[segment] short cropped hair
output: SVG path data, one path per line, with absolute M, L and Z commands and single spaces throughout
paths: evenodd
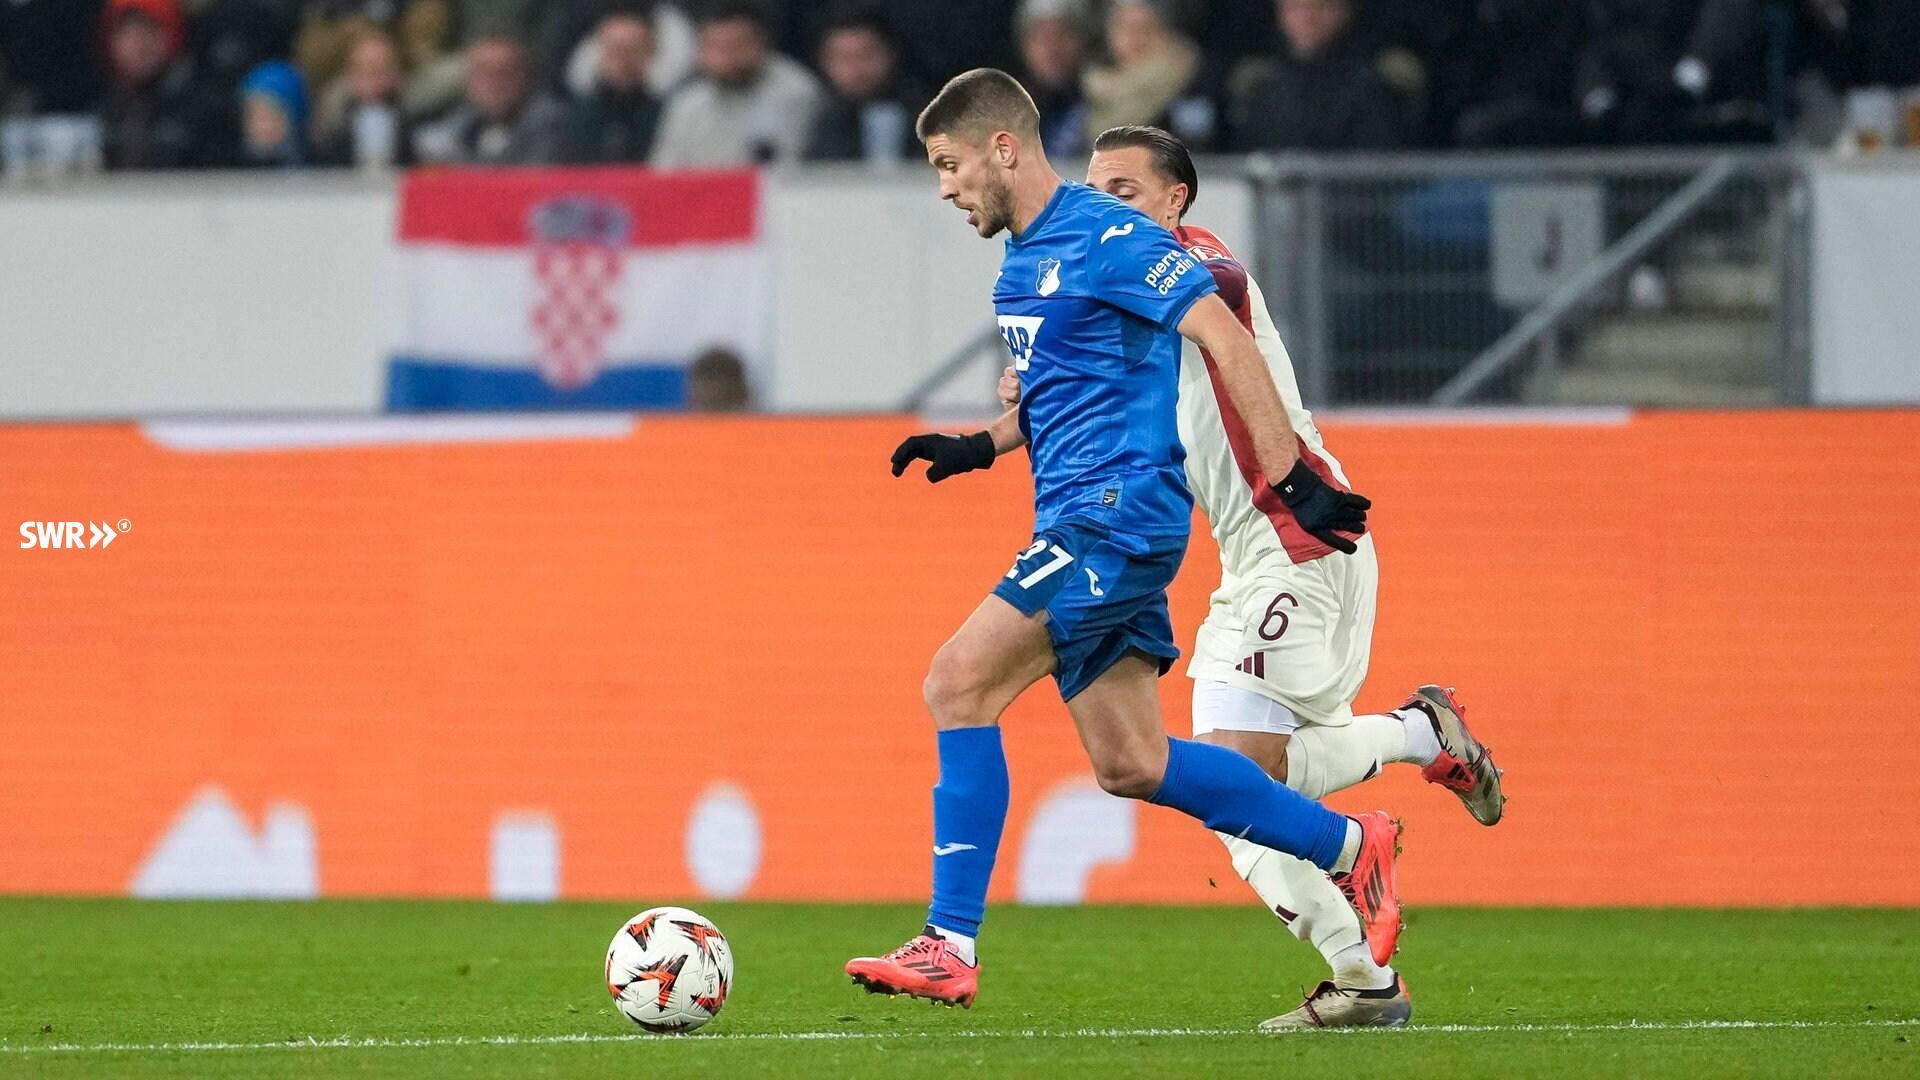
M 956 76 L 947 83 L 919 115 L 915 129 L 916 135 L 924 143 L 936 135 L 944 134 L 972 139 L 996 131 L 1005 130 L 1027 139 L 1039 139 L 1039 112 L 1029 94 L 1014 77 L 999 69 L 977 68 Z
M 1097 136 L 1092 147 L 1096 151 L 1130 148 L 1141 148 L 1147 150 L 1156 170 L 1168 181 L 1186 185 L 1189 193 L 1181 210 L 1182 219 L 1197 199 L 1199 184 L 1196 168 L 1188 149 L 1182 140 L 1164 129 L 1148 125 L 1124 125 L 1106 129 Z

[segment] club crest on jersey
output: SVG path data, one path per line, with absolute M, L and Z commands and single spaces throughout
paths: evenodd
M 1042 258 L 1038 264 L 1037 292 L 1042 296 L 1050 296 L 1059 289 L 1061 264 L 1058 258 Z
M 1027 371 L 1033 353 L 1034 343 L 1046 317 L 1001 315 L 998 317 L 1001 333 L 1017 371 Z

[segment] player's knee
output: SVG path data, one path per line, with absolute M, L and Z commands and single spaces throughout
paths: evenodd
M 1257 762 L 1271 778 L 1277 782 L 1284 784 L 1288 779 L 1286 744 L 1283 738 L 1276 747 L 1266 742 L 1247 755 Z
M 943 647 L 935 656 L 922 685 L 923 701 L 938 726 L 964 726 L 980 708 L 984 698 L 985 680 L 967 664 L 950 650 Z
M 1215 731 L 1200 737 L 1204 741 L 1234 750 L 1253 760 L 1275 781 L 1282 783 L 1287 782 L 1287 757 L 1288 736 L 1263 734 L 1251 735 L 1233 731 Z
M 1150 798 L 1159 788 L 1166 772 L 1164 752 L 1156 756 L 1149 745 L 1110 748 L 1093 756 L 1092 762 L 1097 782 L 1104 791 L 1115 796 L 1138 799 Z

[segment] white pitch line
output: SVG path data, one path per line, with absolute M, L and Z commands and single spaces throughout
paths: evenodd
M 0 1044 L 0 1054 L 77 1053 L 184 1053 L 242 1051 L 337 1049 L 397 1049 L 484 1046 L 519 1046 L 682 1041 L 797 1041 L 898 1040 L 940 1038 L 1031 1038 L 1088 1039 L 1269 1037 L 1246 1028 L 1086 1028 L 1055 1030 L 1042 1029 L 885 1032 L 873 1031 L 827 1031 L 723 1033 L 704 1035 L 599 1034 L 468 1036 L 421 1038 L 371 1038 L 339 1037 L 247 1043 L 219 1042 L 60 1044 Z M 1897 1028 L 1920 1027 L 1920 1018 L 1848 1021 L 1771 1021 L 1731 1020 L 1626 1022 L 1609 1024 L 1458 1024 L 1416 1025 L 1402 1029 L 1335 1029 L 1331 1034 L 1368 1034 L 1392 1037 L 1431 1034 L 1655 1032 Z

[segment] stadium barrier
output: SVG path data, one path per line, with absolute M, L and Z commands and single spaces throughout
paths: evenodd
M 1027 476 L 1017 464 L 936 487 L 888 477 L 882 459 L 914 420 L 647 419 L 592 416 L 0 427 L 0 501 L 21 531 L 0 559 L 0 891 L 137 895 L 919 898 L 927 881 L 932 739 L 917 696 L 925 661 L 1027 540 Z M 1782 412 L 1346 415 L 1329 418 L 1329 437 L 1373 500 L 1384 576 L 1373 673 L 1360 706 L 1388 709 L 1420 681 L 1456 682 L 1509 773 L 1512 807 L 1497 830 L 1475 827 L 1450 797 L 1400 769 L 1339 805 L 1393 807 L 1409 820 L 1404 892 L 1412 904 L 1920 904 L 1920 829 L 1909 812 L 1920 762 L 1911 713 L 1920 684 L 1920 460 L 1920 412 Z M 1176 814 L 1099 794 L 1059 702 L 1043 686 L 1007 717 L 1015 797 L 995 896 L 1036 901 L 1244 901 L 1219 844 Z M 1189 639 L 1217 570 L 1202 531 L 1175 590 L 1175 622 Z M 1187 682 L 1162 683 L 1170 727 L 1185 730 Z
M 716 343 L 741 351 L 758 409 L 799 413 L 893 410 L 941 359 L 994 324 L 989 295 L 1003 247 L 979 239 L 938 195 L 931 171 L 824 166 L 750 174 L 658 174 L 636 169 L 417 171 L 397 180 L 348 175 L 107 176 L 67 188 L 0 192 L 0 229 L 9 257 L 0 260 L 0 420 L 90 419 L 152 415 L 369 414 L 445 403 L 543 405 L 578 348 L 641 377 Z M 1250 184 L 1231 173 L 1207 175 L 1208 222 L 1252 256 L 1257 250 Z M 990 401 L 995 374 L 983 364 L 973 380 L 932 405 L 973 411 Z M 610 409 L 614 394 L 583 393 L 563 398 L 571 406 Z M 594 248 L 624 251 L 611 282 Z
M 616 395 L 554 390 L 581 361 L 651 371 L 659 402 L 676 399 L 671 360 L 723 341 L 743 351 L 758 408 L 799 413 L 894 410 L 992 322 L 986 299 L 1001 248 L 978 240 L 932 192 L 930 173 L 822 167 L 762 173 L 753 200 L 738 198 L 741 180 L 620 170 L 419 171 L 403 182 L 342 175 L 108 176 L 67 188 L 0 190 L 0 297 L 0 418 L 29 419 L 315 411 L 366 414 L 466 400 L 449 390 L 484 386 L 483 404 L 556 400 L 601 408 Z M 1422 401 L 1495 343 L 1568 276 L 1623 239 L 1722 153 L 1715 151 L 1208 160 L 1196 216 L 1256 269 L 1312 402 Z M 1487 395 L 1541 402 L 1638 401 L 1920 403 L 1920 366 L 1909 362 L 1920 316 L 1905 300 L 1920 260 L 1920 167 L 1911 155 L 1852 162 L 1770 153 L 1733 156 L 1744 172 L 1636 265 L 1643 288 L 1600 289 Z M 987 405 L 998 365 L 985 358 L 925 402 L 946 412 Z M 683 225 L 731 208 L 723 227 L 689 238 Z M 502 202 L 500 189 L 518 189 L 530 205 Z

